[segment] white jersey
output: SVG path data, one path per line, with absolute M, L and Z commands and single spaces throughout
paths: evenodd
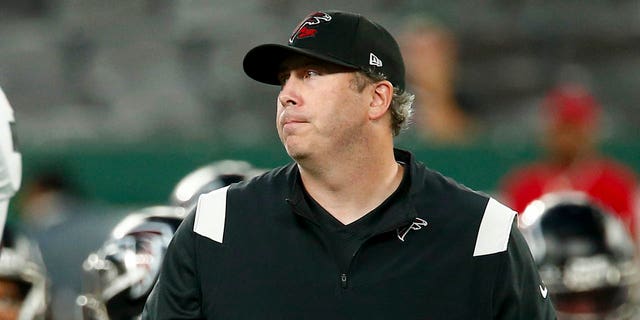
M 22 162 L 21 155 L 17 150 L 13 135 L 13 125 L 15 121 L 14 112 L 2 89 L 0 87 L 0 239 L 5 225 L 8 207 L 10 198 L 16 193 L 20 186 L 22 175 Z

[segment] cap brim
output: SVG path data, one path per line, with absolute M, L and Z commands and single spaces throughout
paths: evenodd
M 321 60 L 342 66 L 357 69 L 358 67 L 344 62 L 327 55 L 320 54 L 316 52 L 306 49 L 275 44 L 266 44 L 255 47 L 245 55 L 243 63 L 243 69 L 248 76 L 257 81 L 273 85 L 281 85 L 277 75 L 281 70 L 281 66 L 284 61 L 291 56 L 300 55 L 309 57 Z

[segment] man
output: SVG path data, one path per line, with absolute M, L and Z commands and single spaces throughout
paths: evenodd
M 393 148 L 393 138 L 409 120 L 412 96 L 404 91 L 404 67 L 397 43 L 385 29 L 361 16 L 342 12 L 314 12 L 301 22 L 285 46 L 271 44 L 256 47 L 245 56 L 244 69 L 249 76 L 261 82 L 282 85 L 277 100 L 277 130 L 286 150 L 294 162 L 249 180 L 202 195 L 194 212 L 187 216 L 175 235 L 165 257 L 159 279 L 146 304 L 142 319 L 554 319 L 554 313 L 525 242 L 514 223 L 515 213 L 492 199 L 464 188 L 417 162 L 409 152 Z
M 14 125 L 14 112 L 9 102 L 1 88 L 0 89 L 0 239 L 5 225 L 10 200 L 20 187 L 22 175 L 22 162 L 21 155 L 17 150 L 14 140 L 13 123 Z
M 567 191 L 579 191 L 588 194 L 597 204 L 606 208 L 618 216 L 625 224 L 634 237 L 638 241 L 637 225 L 638 221 L 636 209 L 637 204 L 638 184 L 636 176 L 632 169 L 613 159 L 600 154 L 597 142 L 600 107 L 595 98 L 584 85 L 576 83 L 563 83 L 549 91 L 540 111 L 543 128 L 542 146 L 545 152 L 544 158 L 515 168 L 502 178 L 500 188 L 505 202 L 516 211 L 522 212 L 530 202 L 550 192 Z

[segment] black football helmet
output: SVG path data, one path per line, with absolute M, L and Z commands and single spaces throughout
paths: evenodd
M 170 202 L 172 205 L 181 206 L 191 210 L 197 203 L 198 196 L 204 193 L 238 182 L 254 177 L 266 171 L 266 170 L 257 168 L 245 161 L 237 160 L 219 160 L 198 168 L 185 176 L 175 186 L 170 196 Z
M 6 228 L 2 237 L 2 251 L 0 255 L 0 319 L 39 320 L 46 319 L 48 313 L 49 299 L 49 284 L 46 271 L 39 248 L 36 243 L 21 233 L 11 228 Z
M 560 319 L 631 319 L 637 311 L 638 286 L 640 275 L 636 248 L 628 230 L 618 218 L 593 202 L 586 194 L 575 192 L 563 192 L 548 194 L 530 203 L 520 217 L 519 225 L 537 264 L 541 278 L 546 285 L 550 296 Z
M 170 197 L 171 205 L 150 207 L 131 213 L 115 227 L 110 237 L 100 249 L 88 256 L 83 265 L 85 276 L 83 283 L 83 294 L 77 298 L 76 303 L 81 307 L 83 320 L 124 320 L 139 319 L 148 296 L 157 278 L 162 260 L 173 235 L 188 212 L 195 207 L 199 195 L 252 177 L 264 171 L 256 168 L 244 161 L 224 160 L 215 162 L 197 169 L 181 179 L 175 187 Z
M 99 250 L 90 254 L 83 264 L 84 277 L 83 282 L 83 294 L 76 299 L 77 305 L 81 307 L 83 319 L 88 320 L 124 320 L 137 319 L 142 312 L 146 299 L 156 281 L 164 255 L 173 235 L 185 216 L 185 209 L 181 207 L 169 206 L 154 206 L 135 211 L 124 218 L 113 230 L 110 237 Z

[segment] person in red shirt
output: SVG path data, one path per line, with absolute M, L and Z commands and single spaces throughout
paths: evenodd
M 505 175 L 500 183 L 500 190 L 503 200 L 513 209 L 520 212 L 532 201 L 549 192 L 568 190 L 582 191 L 590 195 L 602 206 L 607 207 L 617 214 L 637 240 L 636 196 L 638 189 L 637 177 L 631 169 L 618 161 L 600 154 L 597 149 L 598 125 L 600 107 L 594 96 L 583 85 L 569 83 L 557 86 L 549 92 L 541 108 L 544 126 L 543 147 L 546 152 L 545 158 L 516 168 Z

